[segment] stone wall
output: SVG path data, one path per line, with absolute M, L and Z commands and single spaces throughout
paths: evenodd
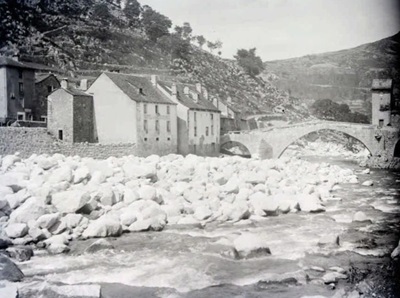
M 21 157 L 26 158 L 34 154 L 52 154 L 59 153 L 68 156 L 78 155 L 82 157 L 91 157 L 97 159 L 105 159 L 111 156 L 120 157 L 128 155 L 145 155 L 150 153 L 146 152 L 138 152 L 135 144 L 113 144 L 108 145 L 88 143 L 78 143 L 72 144 L 58 141 L 49 134 L 47 132 L 46 128 L 7 127 L 0 127 L 0 155 L 14 154 L 15 152 L 19 152 Z

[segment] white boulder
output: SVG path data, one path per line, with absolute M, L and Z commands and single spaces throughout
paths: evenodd
M 60 213 L 75 213 L 88 203 L 90 199 L 90 194 L 82 190 L 71 190 L 57 193 L 52 195 L 51 204 L 55 206 Z
M 5 229 L 5 231 L 8 237 L 11 238 L 21 238 L 25 236 L 28 232 L 28 226 L 24 223 L 15 223 L 13 224 L 9 224 Z
M 94 221 L 90 222 L 90 223 L 87 229 L 83 232 L 82 237 L 85 238 L 93 238 L 104 237 L 119 236 L 122 232 L 122 228 L 120 223 L 118 219 L 115 218 L 110 216 L 105 215 Z

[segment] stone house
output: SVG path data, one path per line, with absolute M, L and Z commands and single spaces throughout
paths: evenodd
M 94 142 L 94 134 L 93 119 L 94 115 L 93 100 L 92 96 L 74 88 L 69 87 L 67 79 L 66 80 L 61 81 L 61 87 L 53 92 L 48 96 L 48 126 L 48 132 L 58 139 L 68 143 Z
M 21 120 L 33 120 L 34 116 L 33 114 L 35 93 L 35 68 L 24 63 L 25 62 L 20 62 L 17 56 L 12 58 L 4 57 L 0 57 L 0 124 L 6 124 L 10 121 Z
M 59 81 L 55 75 L 50 73 L 36 73 L 35 78 L 35 91 L 34 108 L 33 112 L 35 116 L 36 116 L 34 120 L 43 121 L 47 121 L 47 101 L 48 97 L 54 90 L 59 89 L 61 85 Z
M 178 123 L 178 153 L 185 155 L 190 154 L 194 154 L 206 156 L 219 156 L 220 132 L 220 116 L 221 112 L 216 108 L 208 96 L 207 90 L 202 88 L 201 84 L 196 84 L 196 86 L 171 83 L 162 81 L 158 81 L 156 76 L 152 76 L 152 84 L 156 87 L 178 105 L 177 109 Z
M 127 143 L 136 144 L 137 154 L 143 156 L 153 154 L 163 155 L 171 153 L 177 153 L 177 104 L 172 101 L 155 87 L 148 78 L 125 74 L 115 73 L 103 73 L 96 79 L 87 91 L 88 93 L 93 95 L 94 101 L 94 114 L 95 136 L 96 140 L 101 144 L 116 144 Z

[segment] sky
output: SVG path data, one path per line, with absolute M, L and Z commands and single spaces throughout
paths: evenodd
M 142 5 L 146 4 L 170 18 L 175 25 L 180 25 L 184 22 L 190 22 L 194 35 L 202 35 L 208 40 L 214 41 L 219 40 L 223 41 L 222 56 L 226 58 L 233 58 L 239 48 L 256 48 L 259 56 L 265 61 L 297 57 L 305 55 L 339 50 L 354 47 L 365 43 L 372 42 L 393 35 L 400 31 L 400 6 L 397 0 L 138 0 Z

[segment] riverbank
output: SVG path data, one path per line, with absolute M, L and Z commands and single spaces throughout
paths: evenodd
M 24 236 L 11 238 L 15 245 L 27 244 L 34 247 L 36 255 L 31 259 L 17 263 L 26 277 L 18 286 L 21 290 L 53 291 L 63 283 L 74 285 L 91 283 L 94 287 L 82 286 L 96 292 L 101 290 L 103 297 L 123 297 L 121 293 L 141 293 L 150 297 L 225 297 L 240 293 L 253 297 L 299 297 L 319 294 L 329 298 L 338 293 L 345 297 L 356 291 L 361 281 L 377 278 L 378 268 L 391 267 L 390 254 L 397 243 L 399 226 L 396 175 L 385 177 L 386 172 L 375 171 L 369 172 L 354 166 L 353 170 L 324 163 L 317 164 L 294 158 L 284 158 L 280 160 L 262 161 L 234 157 L 222 158 L 182 157 L 176 156 L 140 158 L 132 157 L 102 161 L 57 156 L 35 156 L 27 160 L 20 160 L 14 156 L 2 160 L 2 190 L 10 208 L 1 219 L 4 230 L 15 224 L 24 224 L 29 228 Z M 74 191 L 68 205 L 62 204 L 65 192 Z M 37 203 L 24 208 L 33 196 L 43 209 L 32 209 Z M 107 237 L 107 242 L 98 243 L 94 250 L 92 244 L 98 240 L 91 237 Z M 375 285 L 376 296 L 389 293 L 387 288 L 380 290 Z M 32 232 L 39 232 L 48 239 L 33 239 Z M 89 198 L 78 196 L 79 190 L 89 192 Z M 12 204 L 21 198 L 22 202 L 18 208 Z M 112 283 L 124 283 L 120 287 Z

